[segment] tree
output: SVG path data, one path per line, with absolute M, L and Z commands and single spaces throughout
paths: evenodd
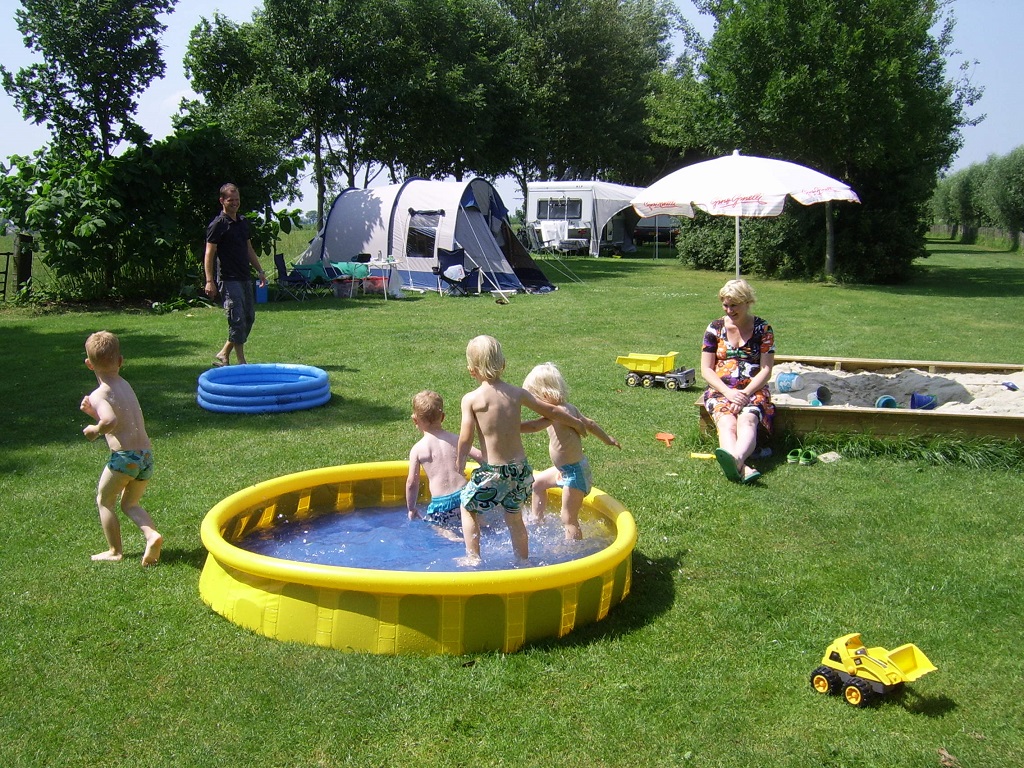
M 45 125 L 53 135 L 56 148 L 71 156 L 84 156 L 95 148 L 105 160 L 121 140 L 140 145 L 149 137 L 134 119 L 138 97 L 153 80 L 164 75 L 164 65 L 160 54 L 159 37 L 166 27 L 156 19 L 159 14 L 170 12 L 177 0 L 22 0 L 22 7 L 14 15 L 27 47 L 43 56 L 43 62 L 21 69 L 15 75 L 0 65 L 5 90 L 13 97 L 26 120 Z
M 297 168 L 284 164 L 277 175 L 269 176 L 251 162 L 247 145 L 214 124 L 192 128 L 181 127 L 171 136 L 155 144 L 132 148 L 118 156 L 104 159 L 95 150 L 75 159 L 44 147 L 31 157 L 13 157 L 0 176 L 0 214 L 11 219 L 19 229 L 34 231 L 47 265 L 61 282 L 63 298 L 163 298 L 177 294 L 182 286 L 198 280 L 204 228 L 218 210 L 217 191 L 226 178 L 240 185 L 247 199 L 264 208 L 263 202 L 279 197 L 283 188 L 293 183 Z M 264 211 L 251 215 L 257 252 L 269 253 L 278 230 L 288 229 L 298 212 L 271 213 Z
M 748 154 L 761 154 L 803 163 L 848 182 L 859 194 L 863 205 L 837 206 L 838 274 L 849 278 L 885 281 L 905 278 L 914 259 L 926 255 L 923 246 L 927 208 L 938 173 L 949 164 L 962 143 L 961 129 L 980 120 L 966 115 L 981 93 L 964 79 L 950 80 L 945 73 L 954 21 L 946 0 L 697 0 L 698 7 L 716 18 L 717 28 L 701 68 L 711 115 L 706 142 L 720 153 L 738 147 Z M 792 253 L 801 255 L 806 275 L 820 271 L 820 243 L 812 243 L 817 254 L 793 242 Z M 823 206 L 796 212 L 801 218 L 822 217 Z
M 402 44 L 380 63 L 396 71 L 373 92 L 386 95 L 373 110 L 386 130 L 374 132 L 375 151 L 393 167 L 405 167 L 411 174 L 437 178 L 452 176 L 460 180 L 469 172 L 498 176 L 505 174 L 522 146 L 529 127 L 519 108 L 520 99 L 512 81 L 514 30 L 493 0 L 454 0 L 442 4 L 432 0 L 410 0 L 396 4 Z
M 513 171 L 525 193 L 525 182 L 539 178 L 605 178 L 623 181 L 638 165 L 647 166 L 651 147 L 646 120 L 648 110 L 646 100 L 653 90 L 653 81 L 669 58 L 668 37 L 675 11 L 671 3 L 643 0 L 571 0 L 564 2 L 529 0 L 499 0 L 516 30 L 515 48 L 509 60 L 516 89 L 520 95 L 519 109 L 529 127 Z
M 321 222 L 327 193 L 337 179 L 354 187 L 357 170 L 373 165 L 366 144 L 371 131 L 372 105 L 381 99 L 376 84 L 387 86 L 381 71 L 400 51 L 400 37 L 388 4 L 363 0 L 267 0 L 249 23 L 237 24 L 215 13 L 212 23 L 205 20 L 192 31 L 185 62 L 193 89 L 204 98 L 186 106 L 195 119 L 214 120 L 242 134 L 269 163 L 276 156 L 290 158 L 311 157 L 318 191 L 317 211 Z
M 1024 146 L 1019 146 L 1006 155 L 993 160 L 993 166 L 983 183 L 985 196 L 989 202 L 992 212 L 990 216 L 996 223 L 1009 231 L 1011 239 L 1011 248 L 1016 251 L 1019 247 L 1021 230 L 1024 229 Z

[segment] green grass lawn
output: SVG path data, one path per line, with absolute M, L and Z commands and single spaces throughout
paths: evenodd
M 0 766 L 651 766 L 938 766 L 944 749 L 964 767 L 1024 765 L 1022 526 L 1020 469 L 866 457 L 804 467 L 786 464 L 784 437 L 757 488 L 729 484 L 713 462 L 689 459 L 689 451 L 709 448 L 697 431 L 696 392 L 628 390 L 616 354 L 679 351 L 680 361 L 696 367 L 702 330 L 720 311 L 716 292 L 729 275 L 694 271 L 664 259 L 574 259 L 584 285 L 564 282 L 554 295 L 515 297 L 504 307 L 487 297 L 458 299 L 430 295 L 385 302 L 379 297 L 262 305 L 246 354 L 252 362 L 299 362 L 327 370 L 335 397 L 325 407 L 287 414 L 235 416 L 208 413 L 195 405 L 196 380 L 225 339 L 222 311 L 203 308 L 157 316 L 143 311 L 0 309 L 2 449 L 0 453 L 0 696 Z M 245 631 L 207 609 L 196 588 L 205 556 L 199 523 L 214 503 L 248 484 L 306 468 L 405 457 L 417 435 L 409 419 L 411 395 L 431 387 L 447 398 L 450 428 L 457 429 L 459 397 L 474 385 L 465 371 L 465 344 L 481 332 L 501 339 L 509 362 L 506 378 L 518 384 L 533 365 L 551 359 L 566 373 L 573 402 L 622 442 L 622 452 L 588 440 L 596 484 L 629 507 L 639 528 L 631 595 L 603 621 L 510 655 L 494 653 L 463 657 L 377 657 L 281 643 Z M 917 280 L 906 286 L 874 287 L 756 281 L 757 311 L 773 324 L 780 354 L 1024 363 L 1020 316 L 1024 263 L 1019 255 L 935 242 Z M 125 375 L 138 392 L 155 446 L 157 470 L 144 501 L 166 539 L 161 565 L 141 569 L 142 536 L 123 519 L 126 561 L 93 564 L 88 556 L 105 548 L 92 497 L 106 450 L 83 439 L 79 400 L 96 382 L 82 363 L 84 338 L 102 327 L 121 335 Z M 897 697 L 861 711 L 811 692 L 807 679 L 829 641 L 858 630 L 870 646 L 916 642 L 939 668 Z M 536 466 L 547 462 L 543 435 L 531 435 L 526 447 Z M 678 435 L 672 449 L 653 439 L 662 429 Z

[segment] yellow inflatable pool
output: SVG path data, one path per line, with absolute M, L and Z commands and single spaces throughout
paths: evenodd
M 581 516 L 603 516 L 616 533 L 611 545 L 592 555 L 556 565 L 500 571 L 444 572 L 406 572 L 331 566 L 272 558 L 243 550 L 232 543 L 258 529 L 271 527 L 280 515 L 292 520 L 356 509 L 404 505 L 408 462 L 397 461 L 321 468 L 268 480 L 233 494 L 212 508 L 202 523 L 201 536 L 209 554 L 200 579 L 200 596 L 212 609 L 234 623 L 275 639 L 355 651 L 383 654 L 461 654 L 493 650 L 512 652 L 537 639 L 563 636 L 576 627 L 599 620 L 628 595 L 631 583 L 631 556 L 637 538 L 633 517 L 619 502 L 596 488 L 587 496 Z M 554 490 L 550 502 L 558 508 L 558 489 Z

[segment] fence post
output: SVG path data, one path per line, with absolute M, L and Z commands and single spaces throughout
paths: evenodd
M 31 235 L 19 233 L 14 237 L 14 254 L 16 277 L 16 289 L 19 293 L 31 280 L 32 266 L 33 239 Z

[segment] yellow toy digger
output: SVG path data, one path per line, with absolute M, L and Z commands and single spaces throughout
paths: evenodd
M 820 694 L 842 694 L 848 703 L 856 707 L 864 707 L 877 696 L 888 694 L 900 689 L 904 683 L 914 681 L 926 674 L 937 669 L 919 648 L 912 644 L 905 644 L 891 651 L 881 647 L 867 648 L 862 644 L 860 633 L 853 633 L 836 639 L 826 650 L 821 665 L 813 671 L 810 678 L 811 687 Z

